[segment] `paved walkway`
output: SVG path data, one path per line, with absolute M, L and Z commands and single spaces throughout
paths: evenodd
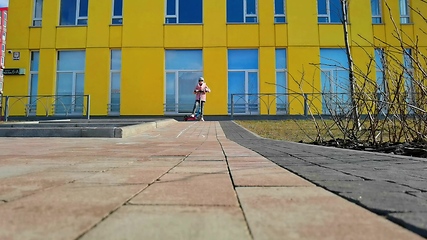
M 408 239 L 424 239 L 418 235 L 388 220 L 334 194 L 268 160 L 273 155 L 267 153 L 265 157 L 226 138 L 225 131 L 229 137 L 243 143 L 242 136 L 247 133 L 229 122 L 177 122 L 160 128 L 148 131 L 141 135 L 122 139 L 80 138 L 0 138 L 0 239 L 214 239 Z M 285 143 L 268 149 L 276 148 L 275 161 L 281 165 L 305 168 L 298 161 L 314 157 L 300 145 Z M 339 155 L 335 149 L 317 148 L 316 153 L 328 153 L 334 159 L 346 156 L 348 161 L 359 156 L 348 157 L 348 153 Z M 256 140 L 267 149 L 266 140 L 252 138 L 246 144 L 255 145 Z M 320 179 L 327 181 L 341 180 L 340 176 L 326 174 L 331 179 Z M 281 149 L 289 144 L 288 156 Z M 318 171 L 313 169 L 312 176 Z

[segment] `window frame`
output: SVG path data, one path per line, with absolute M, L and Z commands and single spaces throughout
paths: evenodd
M 39 17 L 36 17 L 37 9 L 37 2 L 40 1 L 41 3 L 41 10 L 40 14 L 42 15 L 43 13 L 43 0 L 35 0 L 33 1 L 33 5 L 32 26 L 35 27 L 41 27 L 42 25 L 42 16 Z M 38 23 L 40 24 L 37 24 Z
M 33 76 L 37 76 L 37 84 L 36 93 L 38 90 L 39 77 L 40 57 L 40 51 L 36 50 L 37 51 L 31 51 L 30 54 L 30 72 L 29 76 L 28 93 L 28 101 L 26 107 L 26 114 L 32 116 L 36 115 L 37 103 L 37 94 L 35 95 L 32 94 L 33 90 L 33 80 L 34 80 Z M 38 53 L 37 65 L 37 69 L 32 69 L 34 58 L 34 53 Z
M 112 0 L 112 17 L 111 24 L 114 25 L 123 25 L 123 8 L 124 2 L 125 1 L 121 0 L 122 6 L 121 5 L 122 9 L 121 15 L 115 15 L 115 1 L 118 1 L 116 0 Z M 114 23 L 114 20 L 118 20 L 120 21 L 121 19 L 121 23 Z
M 120 49 L 110 49 L 110 81 L 109 96 L 108 111 L 108 115 L 120 115 L 120 97 L 119 100 L 119 104 L 117 108 L 118 109 L 117 111 L 113 111 L 112 103 L 113 85 L 113 75 L 116 74 L 120 74 L 120 78 L 119 82 L 120 86 L 118 94 L 119 94 L 119 97 L 121 93 L 122 73 L 122 66 L 120 66 L 120 69 L 117 69 L 113 68 L 113 51 L 120 51 L 120 61 L 122 64 L 122 50 Z
M 287 88 L 289 83 L 288 82 L 288 72 L 287 68 L 288 64 L 288 55 L 287 48 L 276 48 L 275 51 L 275 69 L 276 97 L 276 113 L 279 114 L 288 114 L 289 112 L 289 97 Z M 278 63 L 277 62 L 278 58 L 278 54 L 280 50 L 283 50 L 285 54 L 285 64 L 284 68 L 278 67 Z M 280 86 L 279 86 L 278 79 L 277 77 L 279 73 L 283 73 L 284 77 L 284 86 Z M 279 93 L 278 88 L 280 87 L 284 87 L 284 91 L 283 96 L 280 96 Z M 279 104 L 279 99 L 281 100 Z M 283 109 L 285 110 L 280 110 Z
M 243 11 L 243 21 L 241 22 L 229 22 L 227 17 L 226 22 L 228 24 L 258 24 L 259 22 L 258 14 L 259 12 L 258 5 L 259 1 L 258 0 L 254 0 L 255 2 L 255 13 L 253 14 L 249 14 L 247 13 L 248 7 L 247 8 L 248 2 L 250 0 L 243 0 L 242 13 Z M 253 18 L 256 20 L 254 21 L 248 21 L 249 18 Z M 228 0 L 226 3 L 226 8 L 228 8 Z
M 342 19 L 339 21 L 338 22 L 332 21 L 331 6 L 331 0 L 325 0 L 326 8 L 326 14 L 319 14 L 319 0 L 317 0 L 317 10 L 318 24 L 342 24 Z M 319 21 L 320 18 L 324 18 L 328 21 Z M 348 5 L 346 5 L 346 9 L 348 13 Z M 340 10 L 342 14 L 342 12 L 341 10 L 342 6 L 339 7 L 341 7 Z M 342 3 L 339 0 L 340 4 Z M 339 17 L 342 18 L 342 16 Z M 349 16 L 348 17 L 349 19 Z
M 399 8 L 400 24 L 411 24 L 410 7 L 410 0 L 399 0 Z M 402 9 L 402 2 L 400 1 L 404 1 L 405 5 L 405 9 Z M 404 15 L 402 11 L 406 12 L 404 13 Z
M 377 5 L 379 13 L 378 15 L 373 13 L 373 9 L 372 0 L 371 1 L 371 8 L 372 20 L 372 24 L 383 24 L 383 18 L 382 13 L 383 15 L 382 4 L 382 0 L 374 0 L 378 6 Z M 375 21 L 375 19 L 379 20 L 380 21 Z
M 62 24 L 61 22 L 62 18 L 61 20 L 62 5 L 64 1 L 68 1 L 66 0 L 61 0 L 60 5 L 60 20 L 59 22 L 60 26 L 87 26 L 88 24 L 88 16 L 89 12 L 88 12 L 86 16 L 80 16 L 81 1 L 86 1 L 84 0 L 75 0 L 76 5 L 75 6 L 76 8 L 74 22 L 73 24 Z M 88 2 L 87 11 L 89 11 L 89 4 L 89 0 L 85 0 Z M 81 22 L 83 23 L 78 23 Z
M 55 100 L 54 109 L 54 115 L 59 116 L 76 115 L 80 115 L 84 112 L 84 108 L 80 109 L 79 103 L 77 101 L 81 101 L 84 99 L 79 97 L 84 95 L 84 84 L 86 79 L 86 65 L 87 67 L 86 58 L 87 54 L 86 50 L 58 50 L 57 52 L 55 84 L 55 94 L 58 99 L 65 99 L 69 98 L 70 102 L 70 108 L 64 108 L 64 112 L 58 112 L 58 106 L 62 107 L 67 103 L 61 102 L 62 104 L 61 106 L 56 103 L 57 99 Z M 84 53 L 84 62 L 83 69 L 73 69 L 59 70 L 60 64 L 60 57 L 61 53 L 65 53 L 66 52 L 71 52 L 76 53 L 80 52 Z M 67 94 L 63 95 L 58 93 L 59 81 L 59 73 L 71 73 L 72 77 L 71 84 L 72 86 L 70 90 L 71 94 Z M 78 89 L 78 76 L 83 76 L 82 89 Z M 79 94 L 78 90 L 82 90 L 83 92 L 82 94 Z M 84 103 L 81 103 L 82 107 L 84 106 Z M 63 108 L 59 108 L 61 110 Z
M 180 11 L 180 2 L 186 0 L 172 0 L 175 1 L 175 11 L 174 9 L 175 14 L 168 14 L 168 0 L 165 0 L 165 10 L 164 24 L 171 25 L 176 24 L 195 25 L 199 25 L 203 24 L 203 20 L 204 10 L 203 5 L 204 7 L 203 0 L 200 0 L 202 5 L 201 14 L 201 21 L 199 22 L 180 22 L 179 9 Z M 169 20 L 173 20 L 171 21 L 169 23 Z
M 194 87 L 197 83 L 197 79 L 204 74 L 203 49 L 165 49 L 164 86 L 165 84 L 164 93 L 164 114 L 177 114 L 188 113 L 192 109 L 194 101 L 193 96 L 193 91 Z M 180 82 L 182 74 L 194 74 L 194 85 L 191 85 L 190 89 L 186 88 L 182 88 L 184 81 Z M 172 80 L 172 78 L 168 78 L 168 76 L 173 76 L 173 84 L 173 89 L 170 88 L 169 80 Z M 187 97 L 191 98 L 188 103 L 184 100 L 179 98 Z M 176 62 L 185 63 L 184 65 L 179 64 L 175 64 Z M 179 93 L 186 92 L 184 95 Z M 170 56 L 174 56 L 171 59 Z
M 83 0 L 77 0 L 76 11 L 76 25 L 87 25 L 88 18 L 88 14 L 85 16 L 80 16 L 80 12 L 81 2 Z M 79 20 L 85 20 L 85 23 L 83 24 L 79 24 Z M 88 7 L 88 12 L 89 10 L 89 5 Z M 90 0 L 86 0 L 88 1 Z
M 286 0 L 273 0 L 274 2 L 274 23 L 277 24 L 286 23 Z M 283 14 L 280 14 L 276 13 L 276 1 L 282 1 L 283 3 Z M 283 22 L 276 21 L 279 19 L 283 19 Z
M 169 15 L 167 9 L 168 11 L 168 0 L 164 0 L 166 1 L 165 6 L 165 24 L 179 24 L 178 19 L 179 21 L 179 0 L 174 0 L 175 2 L 175 14 L 173 15 Z M 168 19 L 175 19 L 175 22 L 168 22 Z

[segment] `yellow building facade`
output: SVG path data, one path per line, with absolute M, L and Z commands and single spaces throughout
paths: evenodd
M 336 18 L 343 12 L 336 4 L 339 0 L 310 0 L 304 1 L 282 0 L 49 0 L 10 0 L 7 43 L 6 50 L 5 69 L 25 69 L 25 74 L 4 76 L 4 96 L 31 96 L 24 101 L 31 106 L 33 114 L 42 116 L 46 114 L 41 103 L 33 102 L 36 96 L 55 95 L 90 95 L 90 115 L 95 116 L 119 115 L 124 116 L 172 115 L 188 113 L 191 109 L 194 99 L 192 92 L 199 76 L 203 76 L 210 89 L 205 110 L 205 115 L 229 115 L 231 110 L 231 94 L 248 94 L 239 100 L 243 105 L 233 110 L 242 114 L 279 114 L 282 110 L 287 114 L 298 114 L 303 112 L 301 101 L 291 99 L 290 93 L 310 93 L 322 90 L 321 58 L 334 58 L 335 50 L 341 51 L 335 62 L 340 62 L 343 58 L 344 39 L 343 26 Z M 418 44 L 420 48 L 427 48 L 427 39 L 422 32 L 426 24 L 422 17 L 410 9 L 417 9 L 427 14 L 427 5 L 420 0 L 378 0 L 378 6 L 371 6 L 377 1 L 365 0 L 350 0 L 347 8 L 349 17 L 349 37 L 353 58 L 358 66 L 365 66 L 378 46 L 401 45 L 394 35 L 396 28 L 404 30 L 406 38 L 415 39 L 421 35 Z M 10 114 L 21 115 L 26 113 L 16 105 L 9 108 Z M 274 93 L 268 105 L 258 95 Z M 54 107 L 48 110 L 51 114 L 56 115 Z M 402 2 L 410 8 L 402 10 Z M 285 94 L 278 97 L 276 93 Z

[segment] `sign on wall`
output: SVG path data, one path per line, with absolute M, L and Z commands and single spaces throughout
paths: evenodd
M 13 52 L 13 60 L 20 60 L 20 52 Z
M 25 69 L 23 68 L 7 68 L 3 69 L 3 75 L 25 75 Z

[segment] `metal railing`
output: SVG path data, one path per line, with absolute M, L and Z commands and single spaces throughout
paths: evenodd
M 13 116 L 20 117 L 51 117 L 60 118 L 69 117 L 78 118 L 80 117 L 90 119 L 90 95 L 39 95 L 35 96 L 2 96 L 2 110 L 1 112 L 5 121 L 8 121 L 9 117 Z
M 350 108 L 350 99 L 348 93 L 266 93 L 262 94 L 230 94 L 230 102 L 228 105 L 228 111 L 232 120 L 235 115 L 260 115 L 262 110 L 262 112 L 267 115 L 271 115 L 273 112 L 277 115 L 301 115 L 308 116 L 311 107 L 312 112 L 324 114 L 325 115 L 338 114 L 343 114 L 346 110 Z

